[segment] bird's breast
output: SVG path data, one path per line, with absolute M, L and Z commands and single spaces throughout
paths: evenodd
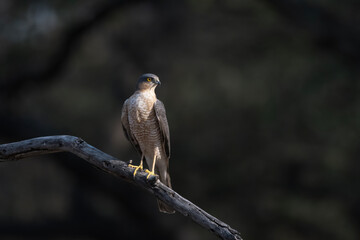
M 153 115 L 155 115 L 154 110 L 154 103 L 155 101 L 150 97 L 152 96 L 148 96 L 145 94 L 137 94 L 131 98 L 130 105 L 131 106 L 129 110 L 131 116 L 135 118 L 135 119 L 138 123 L 145 122 L 152 119 Z
M 128 108 L 129 114 L 129 119 L 130 127 L 132 131 L 138 140 L 154 141 L 158 141 L 160 138 L 160 133 L 158 124 L 157 119 L 154 108 L 154 104 L 156 100 L 153 96 L 144 94 L 139 94 L 134 96 L 130 99 L 129 110 Z

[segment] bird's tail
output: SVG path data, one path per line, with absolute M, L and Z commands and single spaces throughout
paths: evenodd
M 171 207 L 163 202 L 159 200 L 158 201 L 158 207 L 160 212 L 171 214 L 175 213 L 175 210 Z M 172 188 L 171 185 L 170 175 L 169 175 L 167 171 L 165 174 L 159 174 L 160 181 L 167 186 L 167 187 Z M 164 175 L 166 176 L 163 176 Z

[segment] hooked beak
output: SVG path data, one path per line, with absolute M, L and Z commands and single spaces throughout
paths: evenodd
M 161 84 L 160 80 L 156 79 L 155 82 L 155 84 L 160 85 L 161 85 Z

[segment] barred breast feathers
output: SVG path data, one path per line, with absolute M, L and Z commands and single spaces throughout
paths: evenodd
M 129 120 L 132 132 L 135 135 L 139 142 L 146 143 L 146 145 L 152 145 L 155 147 L 161 147 L 159 145 L 161 137 L 156 115 L 154 109 L 154 104 L 156 100 L 156 96 L 154 92 L 148 91 L 137 91 L 134 95 L 130 97 L 129 112 Z

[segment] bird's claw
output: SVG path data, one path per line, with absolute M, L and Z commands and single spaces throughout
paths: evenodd
M 150 171 L 147 169 L 146 168 L 145 172 L 148 173 L 147 178 L 148 180 L 151 175 L 154 176 L 158 176 L 157 173 L 156 175 L 154 171 Z
M 139 169 L 142 170 L 143 170 L 143 166 L 141 164 L 138 166 L 130 164 L 128 166 L 132 168 L 135 168 L 135 170 L 133 174 L 134 178 L 135 178 L 136 174 Z

